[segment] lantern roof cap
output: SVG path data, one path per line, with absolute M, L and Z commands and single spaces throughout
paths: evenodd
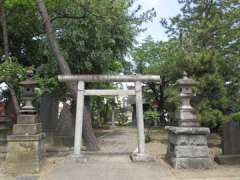
M 183 76 L 184 77 L 176 82 L 180 85 L 197 85 L 198 83 L 198 82 L 190 78 L 188 78 L 188 74 L 184 71 Z
M 25 80 L 20 82 L 19 85 L 24 86 L 35 86 L 39 84 L 34 80 L 33 79 L 33 71 L 29 70 L 28 72 L 27 70 L 27 77 L 29 77 Z

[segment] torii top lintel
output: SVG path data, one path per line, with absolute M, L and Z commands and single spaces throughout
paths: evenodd
M 59 81 L 75 81 L 94 82 L 134 82 L 138 81 L 143 82 L 160 82 L 161 80 L 160 76 L 156 75 L 59 75 L 58 78 Z

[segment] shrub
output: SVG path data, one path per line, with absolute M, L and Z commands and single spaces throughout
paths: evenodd
M 222 124 L 227 121 L 228 118 L 220 111 L 216 109 L 211 109 L 213 110 L 204 111 L 200 113 L 200 119 L 203 126 L 208 127 L 213 131 L 217 131 L 220 132 L 221 130 Z
M 156 121 L 159 117 L 160 116 L 159 112 L 155 111 L 147 111 L 145 112 L 144 113 L 144 120 L 145 120 L 148 122 L 146 123 L 150 125 L 154 123 L 154 121 Z
M 236 121 L 240 121 L 240 112 L 236 112 L 238 113 L 234 113 L 230 115 L 230 120 Z

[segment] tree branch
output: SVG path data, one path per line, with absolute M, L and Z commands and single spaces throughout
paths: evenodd
M 59 15 L 52 18 L 51 18 L 50 22 L 52 22 L 58 19 L 82 19 L 86 18 L 87 15 L 85 14 L 82 16 L 76 16 L 65 14 L 61 15 Z

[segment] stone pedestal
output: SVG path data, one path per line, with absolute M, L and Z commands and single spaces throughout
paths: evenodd
M 166 157 L 167 161 L 175 168 L 191 168 L 195 169 L 202 168 L 206 169 L 211 167 L 212 165 L 211 161 L 209 157 L 209 152 L 207 142 L 207 136 L 208 136 L 210 132 L 209 128 L 195 127 L 165 127 L 168 131 L 168 145 Z
M 6 158 L 6 167 L 10 172 L 20 174 L 37 173 L 40 171 L 41 163 L 43 158 L 44 150 L 44 142 L 43 144 L 44 135 L 42 131 L 41 123 L 38 123 L 38 115 L 30 114 L 20 114 L 17 121 L 13 128 L 13 135 L 7 136 L 8 144 L 8 150 Z

